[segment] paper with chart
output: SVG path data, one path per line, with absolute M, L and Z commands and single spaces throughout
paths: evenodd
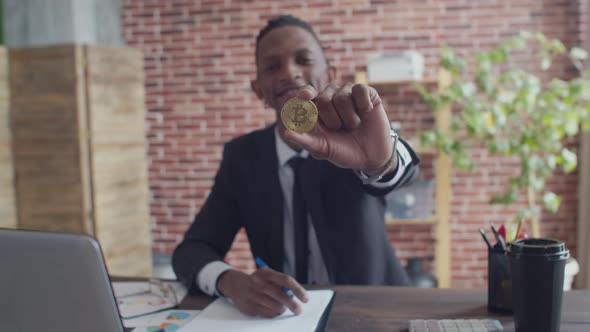
M 330 290 L 308 290 L 309 303 L 302 303 L 303 309 L 302 314 L 297 316 L 288 311 L 277 317 L 271 319 L 248 316 L 242 313 L 232 304 L 228 300 L 221 298 L 217 299 L 208 306 L 190 322 L 178 331 L 183 332 L 212 331 L 220 332 L 229 331 L 239 331 L 274 332 L 279 331 L 283 332 L 294 331 L 315 331 L 323 314 L 334 295 L 334 291 Z
M 193 319 L 200 311 L 198 310 L 180 310 L 175 309 L 171 310 L 167 310 L 160 312 L 141 316 L 136 318 L 124 319 L 124 327 L 135 327 L 134 332 L 166 332 L 177 331 Z
M 187 293 L 186 288 L 176 281 L 162 281 L 161 284 L 166 286 L 174 292 L 175 296 L 167 298 L 155 293 L 151 292 L 150 286 L 150 282 L 146 281 L 118 281 L 112 283 L 113 290 L 116 298 L 120 314 L 122 318 L 131 318 L 168 309 L 175 307 L 178 303 Z

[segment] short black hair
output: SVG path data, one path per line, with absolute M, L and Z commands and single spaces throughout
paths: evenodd
M 317 35 L 314 30 L 309 23 L 299 18 L 295 17 L 291 15 L 282 15 L 269 19 L 266 26 L 260 30 L 256 38 L 256 46 L 255 55 L 257 60 L 258 54 L 259 43 L 262 38 L 274 29 L 285 26 L 297 26 L 303 28 L 311 34 L 321 47 L 321 43 Z

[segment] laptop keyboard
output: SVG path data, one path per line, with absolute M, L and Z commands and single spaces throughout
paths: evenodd
M 500 332 L 504 330 L 501 324 L 498 320 L 490 319 L 451 319 L 429 320 L 418 319 L 410 321 L 409 332 Z

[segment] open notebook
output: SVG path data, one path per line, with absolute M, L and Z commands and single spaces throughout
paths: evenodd
M 267 331 L 271 332 L 282 331 L 315 331 L 321 328 L 325 323 L 330 309 L 329 306 L 334 295 L 334 290 L 310 290 L 308 293 L 309 299 L 308 303 L 302 303 L 303 309 L 302 314 L 297 316 L 293 314 L 288 310 L 280 316 L 271 319 L 254 317 L 248 316 L 240 312 L 235 306 L 225 299 L 221 298 L 217 299 L 208 306 L 193 320 L 179 330 L 179 332 L 214 331 L 218 332 L 229 331 L 252 331 L 263 332 Z

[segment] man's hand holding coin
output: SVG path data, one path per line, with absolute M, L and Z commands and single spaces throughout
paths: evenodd
M 288 126 L 282 116 L 283 123 L 287 129 L 284 137 L 308 152 L 316 159 L 325 159 L 340 167 L 357 170 L 361 170 L 368 174 L 381 170 L 392 157 L 393 149 L 393 142 L 390 136 L 389 122 L 380 97 L 375 89 L 365 84 L 347 84 L 341 87 L 330 84 L 327 88 L 320 92 L 309 86 L 302 88 L 294 99 L 299 98 L 316 104 L 318 121 L 312 129 L 307 132 Z M 292 98 L 283 106 L 283 113 L 288 105 Z M 398 163 L 394 162 L 390 170 L 394 169 Z M 299 108 L 309 108 L 305 105 L 295 106 Z

